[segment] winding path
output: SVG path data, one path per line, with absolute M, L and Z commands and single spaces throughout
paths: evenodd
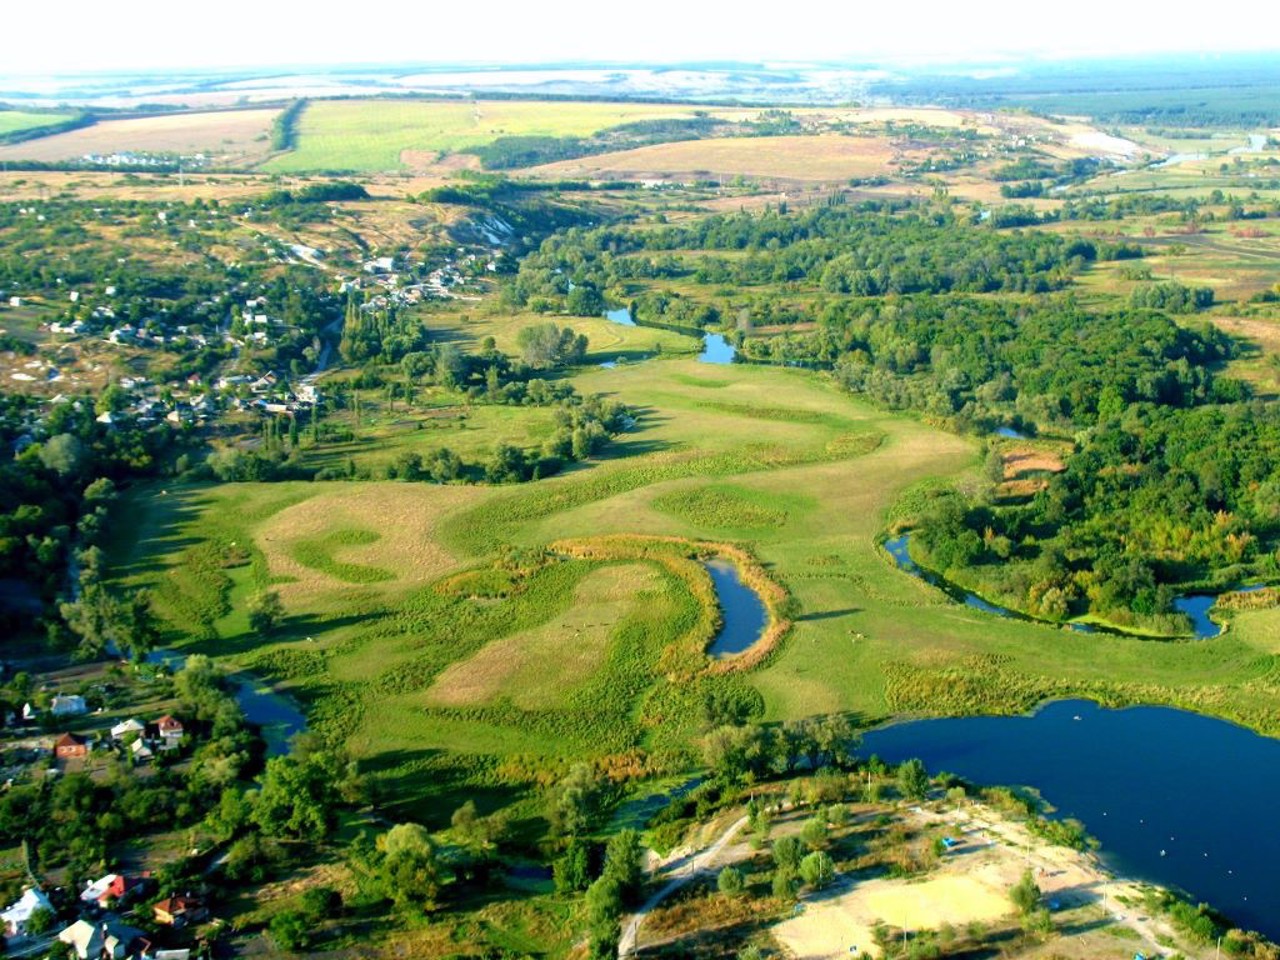
M 647 915 L 671 894 L 712 867 L 714 861 L 724 848 L 747 824 L 749 817 L 743 816 L 732 824 L 711 844 L 679 867 L 677 874 L 646 900 L 624 925 L 618 946 L 618 958 L 626 958 L 634 953 L 639 929 Z

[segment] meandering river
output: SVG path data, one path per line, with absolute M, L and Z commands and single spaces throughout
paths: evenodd
M 705 363 L 722 364 L 732 363 L 736 355 L 736 349 L 722 334 L 706 333 L 701 335 L 703 348 L 697 360 Z M 632 327 L 640 325 L 632 318 L 628 307 L 604 311 L 604 317 L 611 322 Z M 671 327 L 690 336 L 700 336 L 693 332 Z M 609 369 L 616 366 L 615 362 L 607 362 L 601 365 Z

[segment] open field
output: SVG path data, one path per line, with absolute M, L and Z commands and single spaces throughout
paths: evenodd
M 216 166 L 239 165 L 260 161 L 270 153 L 270 126 L 278 111 L 273 108 L 177 114 L 101 121 L 89 127 L 9 146 L 0 146 L 0 160 L 60 161 L 77 159 L 89 154 L 102 155 L 125 153 L 204 155 Z
M 1002 620 L 962 606 L 892 566 L 877 544 L 894 502 L 912 484 L 938 476 L 961 478 L 979 459 L 972 443 L 911 419 L 864 406 L 809 372 L 665 358 L 577 373 L 578 390 L 614 395 L 638 409 L 638 427 L 620 437 L 604 460 L 531 485 L 494 488 L 408 484 L 254 484 L 139 492 L 132 501 L 143 517 L 125 574 L 155 589 L 161 614 L 200 637 L 194 646 L 272 676 L 307 704 L 317 729 L 343 740 L 399 798 L 427 788 L 461 798 L 485 783 L 508 803 L 526 781 L 518 756 L 633 764 L 643 751 L 671 770 L 684 764 L 703 682 L 753 688 L 767 719 L 784 720 L 836 711 L 871 720 L 892 715 L 1021 711 L 1051 696 L 1085 695 L 1112 703 L 1170 703 L 1280 731 L 1275 697 L 1257 652 L 1272 627 L 1232 631 L 1211 643 L 1171 645 Z M 636 532 L 747 543 L 796 603 L 795 625 L 777 652 L 749 673 L 701 681 L 684 693 L 658 680 L 662 662 L 691 656 L 680 640 L 700 607 L 686 585 L 654 565 L 611 567 L 589 559 L 525 567 L 494 559 L 506 543 L 535 550 L 555 540 Z M 288 617 L 270 639 L 246 634 L 243 610 L 249 595 L 268 587 L 281 591 Z M 510 427 L 497 419 L 472 422 L 478 444 Z M 617 592 L 625 582 L 650 598 L 638 607 Z
M 739 176 L 817 181 L 843 180 L 886 173 L 895 150 L 887 137 L 825 135 L 719 139 L 670 143 L 550 164 L 535 168 L 537 174 L 552 177 L 591 177 L 632 176 L 684 178 L 732 177 Z
M 63 122 L 72 118 L 67 114 L 35 113 L 13 110 L 0 110 L 0 136 L 21 131 L 29 131 Z
M 383 171 L 434 166 L 441 156 L 507 136 L 584 136 L 620 124 L 649 119 L 694 116 L 695 108 L 689 106 L 607 103 L 511 101 L 350 101 L 317 101 L 309 104 L 298 122 L 297 149 L 269 161 L 263 168 L 273 172 L 297 172 L 315 170 Z M 749 111 L 717 110 L 713 115 L 738 116 Z

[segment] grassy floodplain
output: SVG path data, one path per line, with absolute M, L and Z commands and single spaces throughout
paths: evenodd
M 133 494 L 146 519 L 126 571 L 135 583 L 152 585 L 169 620 L 201 626 L 190 646 L 264 673 L 307 704 L 317 729 L 343 738 L 396 797 L 442 790 L 455 798 L 490 789 L 493 803 L 519 794 L 557 765 L 582 757 L 631 771 L 670 769 L 693 759 L 681 745 L 697 731 L 701 694 L 718 686 L 770 721 L 847 711 L 867 721 L 893 715 L 1021 711 L 1048 697 L 1085 694 L 1111 703 L 1177 703 L 1277 732 L 1273 613 L 1241 614 L 1239 628 L 1210 643 L 1160 643 L 1004 621 L 965 607 L 894 568 L 877 543 L 903 490 L 936 477 L 962 478 L 977 465 L 976 445 L 909 417 L 881 412 L 841 394 L 818 374 L 774 368 L 720 367 L 670 358 L 578 373 L 580 390 L 613 394 L 639 409 L 637 428 L 620 439 L 607 459 L 530 486 L 446 487 L 399 483 L 240 484 Z M 557 540 L 615 533 L 658 535 L 745 544 L 794 599 L 795 625 L 776 653 L 753 672 L 672 685 L 663 670 L 696 654 L 687 648 L 669 653 L 701 612 L 687 581 L 648 561 L 538 560 L 538 550 Z M 247 636 L 241 611 L 252 592 L 278 588 L 290 618 L 266 644 Z

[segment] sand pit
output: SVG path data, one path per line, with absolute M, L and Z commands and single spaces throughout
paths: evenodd
M 801 914 L 775 928 L 775 934 L 799 959 L 850 955 L 850 947 L 857 946 L 862 953 L 876 955 L 871 933 L 877 922 L 908 930 L 936 929 L 945 924 L 960 926 L 975 921 L 993 921 L 1011 914 L 1009 895 L 998 888 L 1002 881 L 998 871 L 984 870 L 977 875 L 940 875 L 917 883 L 898 880 L 874 880 L 859 884 L 847 893 L 808 904 Z
M 976 806 L 964 810 L 934 811 L 914 808 L 903 817 L 918 826 L 945 825 L 949 835 L 961 838 L 960 847 L 944 856 L 941 866 L 921 880 L 879 878 L 857 881 L 842 878 L 832 891 L 806 899 L 799 914 L 773 927 L 773 935 L 794 960 L 847 957 L 855 945 L 859 956 L 880 956 L 871 936 L 877 924 L 884 924 L 896 931 L 937 930 L 946 924 L 960 929 L 975 921 L 988 924 L 1014 918 L 1009 890 L 1029 868 L 1047 901 L 1068 908 L 1104 905 L 1104 885 L 1109 885 L 1112 904 L 1141 897 L 1133 884 L 1109 878 L 1090 855 L 1066 848 L 1049 846 L 1015 822 L 1005 821 L 988 809 Z M 1129 927 L 1136 935 L 1135 942 L 1157 947 L 1159 937 L 1172 934 L 1166 923 L 1137 914 L 1114 916 L 1114 921 Z

